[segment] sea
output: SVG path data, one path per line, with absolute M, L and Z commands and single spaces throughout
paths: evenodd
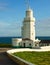
M 21 36 L 19 37 L 0 37 L 0 44 L 6 44 L 4 43 L 8 44 L 12 44 L 12 38 L 23 38 Z M 50 40 L 50 36 L 38 36 L 35 38 L 38 38 L 40 40 Z

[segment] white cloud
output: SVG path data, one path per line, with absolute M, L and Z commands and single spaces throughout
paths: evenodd
M 1 21 L 3 22 L 0 21 L 0 36 L 20 36 L 21 34 L 21 23 L 15 22 L 5 22 Z M 36 21 L 36 35 L 39 36 L 50 36 L 50 19 L 43 19 L 45 20 Z
M 50 18 L 48 19 L 47 19 L 36 21 L 36 35 L 39 36 L 50 36 Z
M 18 23 L 14 23 L 10 22 L 12 23 L 4 22 L 0 22 L 0 36 L 20 36 L 21 34 L 21 27 Z
M 7 9 L 8 3 L 2 3 L 4 2 L 1 3 L 0 1 L 0 10 L 2 10 Z
M 9 27 L 10 23 L 4 22 L 1 21 L 0 24 L 0 26 L 7 26 L 8 25 Z

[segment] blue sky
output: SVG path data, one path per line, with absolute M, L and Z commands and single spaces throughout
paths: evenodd
M 0 0 L 0 37 L 3 36 L 21 36 L 21 28 L 23 20 L 23 19 L 25 16 L 25 12 L 27 8 L 26 5 L 26 1 L 28 0 Z M 35 24 L 36 28 L 36 36 L 50 36 L 50 0 L 30 0 L 30 6 L 33 11 L 33 14 L 36 20 L 36 26 Z

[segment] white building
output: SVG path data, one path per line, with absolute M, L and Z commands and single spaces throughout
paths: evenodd
M 21 34 L 22 32 L 22 38 L 21 39 L 15 38 L 12 39 L 12 45 L 15 47 L 39 47 L 39 42 L 41 41 L 37 39 L 36 41 L 35 38 L 35 18 L 34 18 L 32 9 L 28 8 L 26 11 L 26 13 L 25 17 L 23 21 L 23 25 L 21 29 L 22 30 Z

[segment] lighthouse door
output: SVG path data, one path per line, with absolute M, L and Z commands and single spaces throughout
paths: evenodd
M 25 42 L 24 44 L 24 49 L 25 47 Z

